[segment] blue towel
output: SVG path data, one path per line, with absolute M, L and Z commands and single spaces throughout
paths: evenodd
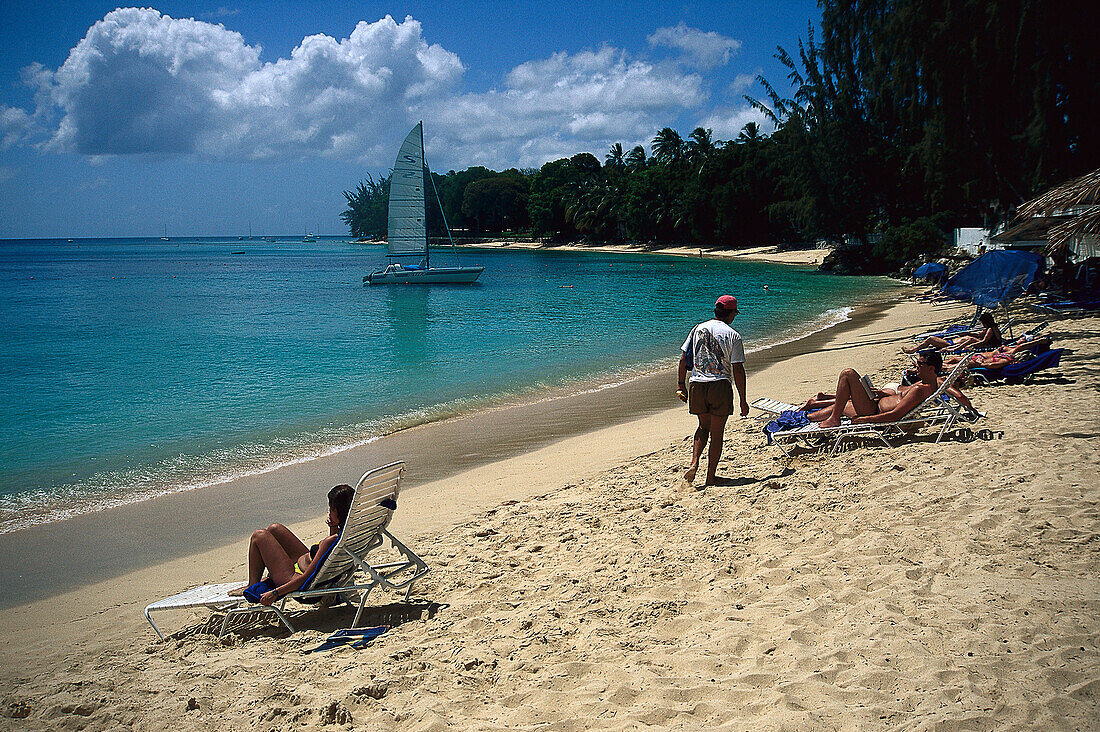
M 267 578 L 251 585 L 245 589 L 243 595 L 250 602 L 260 604 L 260 598 L 264 593 L 276 589 L 276 586 Z
M 792 429 L 809 424 L 810 421 L 807 413 L 803 411 L 785 410 L 779 414 L 777 418 L 765 425 L 764 430 L 768 446 L 773 443 L 772 435 L 776 432 Z

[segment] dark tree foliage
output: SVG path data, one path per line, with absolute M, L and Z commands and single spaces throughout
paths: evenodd
M 436 176 L 436 182 L 443 208 L 449 225 L 455 229 L 472 230 L 476 222 L 472 219 L 465 216 L 462 210 L 466 187 L 477 181 L 498 176 L 496 172 L 480 166 L 475 166 L 459 172 L 449 171 L 446 176 Z
M 527 200 L 529 189 L 528 180 L 519 176 L 500 175 L 495 177 L 479 179 L 466 186 L 462 206 L 462 213 L 469 219 L 473 219 L 475 223 L 474 232 L 479 233 L 488 230 L 498 232 L 515 229 L 525 225 L 527 218 Z
M 823 59 L 851 98 L 849 103 L 868 127 L 885 171 L 902 186 L 890 202 L 890 222 L 948 210 L 968 220 L 983 216 L 990 225 L 1040 190 L 1098 167 L 1100 157 L 1093 113 L 1100 98 L 1100 67 L 1094 41 L 1094 3 L 1044 0 L 833 0 L 823 5 Z
M 783 152 L 783 211 L 809 236 L 877 242 L 872 248 L 854 253 L 853 260 L 873 255 L 880 270 L 908 257 L 943 245 L 945 229 L 972 223 L 996 224 L 1023 201 L 1052 184 L 1100 166 L 1096 136 L 1087 115 L 1100 95 L 1097 55 L 1083 19 L 1090 16 L 1084 4 L 1031 0 L 828 0 L 822 3 L 822 44 L 816 44 L 811 30 L 795 58 L 780 48 L 776 56 L 786 66 L 793 93 L 788 99 L 762 78 L 770 104 L 749 100 L 778 123 L 775 139 Z

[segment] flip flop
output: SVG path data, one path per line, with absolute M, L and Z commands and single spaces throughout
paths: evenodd
M 330 636 L 317 647 L 305 652 L 309 653 L 323 651 L 350 644 L 354 648 L 363 648 L 372 640 L 388 630 L 390 626 L 377 626 L 375 627 L 342 629 L 337 631 Z

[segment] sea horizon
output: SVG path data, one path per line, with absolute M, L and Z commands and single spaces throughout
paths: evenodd
M 737 293 L 743 313 L 734 324 L 744 334 L 749 353 L 808 336 L 845 320 L 853 307 L 890 289 L 882 278 L 842 278 L 787 265 L 641 254 L 563 251 L 462 251 L 462 261 L 487 265 L 485 280 L 472 287 L 362 287 L 360 277 L 383 260 L 383 250 L 323 235 L 319 242 L 232 237 L 87 239 L 76 246 L 60 239 L 6 241 L 0 248 L 0 288 L 7 336 L 0 346 L 6 406 L 1 424 L 5 446 L 0 454 L 0 534 L 114 506 L 224 482 L 341 452 L 402 429 L 505 405 L 605 389 L 670 367 L 689 327 L 706 318 L 717 294 Z

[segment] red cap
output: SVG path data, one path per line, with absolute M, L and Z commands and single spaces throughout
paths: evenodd
M 716 300 L 715 307 L 726 311 L 731 311 L 737 309 L 737 302 L 736 298 L 730 295 L 723 295 Z

